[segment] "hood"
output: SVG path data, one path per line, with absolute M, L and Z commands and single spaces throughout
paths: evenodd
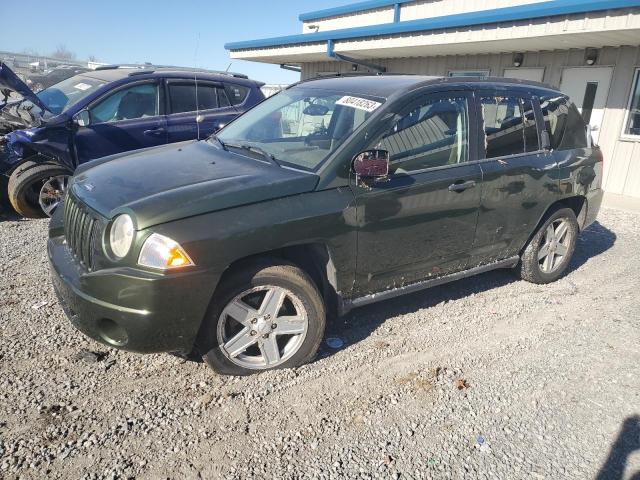
M 37 106 L 44 111 L 49 111 L 45 105 L 29 87 L 4 63 L 0 62 L 0 90 L 4 92 L 8 91 L 17 93 Z
M 225 151 L 207 142 L 192 141 L 167 145 L 85 164 L 77 170 L 71 186 L 74 195 L 105 217 L 111 218 L 119 213 L 133 213 L 139 230 L 170 221 L 251 203 L 312 191 L 318 183 L 317 175 L 284 168 L 259 160 Z

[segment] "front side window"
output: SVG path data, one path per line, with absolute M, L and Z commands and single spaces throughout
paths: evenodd
M 415 106 L 398 121 L 377 143 L 375 148 L 386 150 L 390 153 L 391 169 L 397 173 L 406 173 L 465 162 L 468 158 L 468 109 L 466 97 L 457 97 L 445 98 L 431 97 L 417 102 Z
M 217 87 L 210 84 L 198 84 L 197 87 L 195 82 L 173 83 L 169 83 L 169 100 L 171 113 L 194 112 L 198 110 L 205 110 L 218 108 Z
M 640 69 L 637 69 L 635 75 L 629 105 L 629 111 L 627 120 L 625 126 L 624 134 L 631 136 L 640 136 Z
M 238 118 L 218 133 L 217 138 L 231 149 L 238 146 L 258 148 L 275 158 L 278 162 L 307 170 L 317 170 L 324 161 L 381 105 L 383 100 L 348 95 L 344 93 L 296 86 L 268 99 Z
M 146 84 L 140 84 L 119 90 L 112 94 L 90 109 L 91 123 L 103 123 L 157 116 L 159 113 L 159 91 L 157 83 L 148 83 Z

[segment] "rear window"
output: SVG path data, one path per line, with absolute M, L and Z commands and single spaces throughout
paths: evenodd
M 541 106 L 545 122 L 545 127 L 549 133 L 551 144 L 551 148 L 555 150 L 570 150 L 588 147 L 586 125 L 577 107 L 565 97 L 555 97 L 542 100 Z
M 230 84 L 226 84 L 225 89 L 227 93 L 228 98 L 232 105 L 238 105 L 244 102 L 249 92 L 249 88 L 244 86 Z

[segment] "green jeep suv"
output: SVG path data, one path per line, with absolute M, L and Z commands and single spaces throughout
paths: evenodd
M 556 280 L 567 270 L 581 230 L 594 221 L 601 203 L 603 158 L 577 108 L 560 92 L 544 85 L 505 79 L 438 78 L 415 76 L 362 76 L 305 80 L 264 101 L 206 140 L 185 142 L 102 158 L 78 167 L 63 205 L 51 220 L 48 250 L 56 292 L 72 323 L 85 334 L 106 345 L 137 352 L 170 352 L 201 357 L 219 373 L 237 375 L 302 365 L 314 357 L 323 338 L 326 320 L 360 306 L 498 268 L 511 268 L 525 280 L 542 284 Z

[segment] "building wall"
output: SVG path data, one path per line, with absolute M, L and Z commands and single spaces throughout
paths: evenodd
M 456 14 L 543 2 L 549 0 L 419 0 L 419 1 L 403 3 L 400 8 L 400 21 L 430 18 Z M 394 22 L 394 7 L 391 6 L 319 19 L 304 21 L 302 29 L 303 33 L 315 32 L 317 28 L 309 28 L 313 26 L 318 27 L 318 31 L 323 31 L 353 27 L 374 25 Z
M 633 81 L 635 68 L 640 67 L 640 47 L 609 47 L 601 49 L 597 66 L 613 66 L 614 70 L 599 141 L 605 156 L 605 188 L 608 192 L 640 197 L 640 140 L 621 140 L 623 125 Z M 425 58 L 368 59 L 369 62 L 385 66 L 390 73 L 408 73 L 441 76 L 447 75 L 451 70 L 490 70 L 491 75 L 502 76 L 506 68 L 513 68 L 513 55 L 509 54 L 470 55 L 464 56 L 448 56 Z M 522 68 L 541 67 L 545 69 L 544 82 L 559 88 L 561 80 L 564 67 L 585 67 L 585 50 L 576 49 L 539 52 L 526 52 Z M 303 64 L 302 78 L 309 78 L 326 73 L 351 73 L 351 64 L 333 61 Z

